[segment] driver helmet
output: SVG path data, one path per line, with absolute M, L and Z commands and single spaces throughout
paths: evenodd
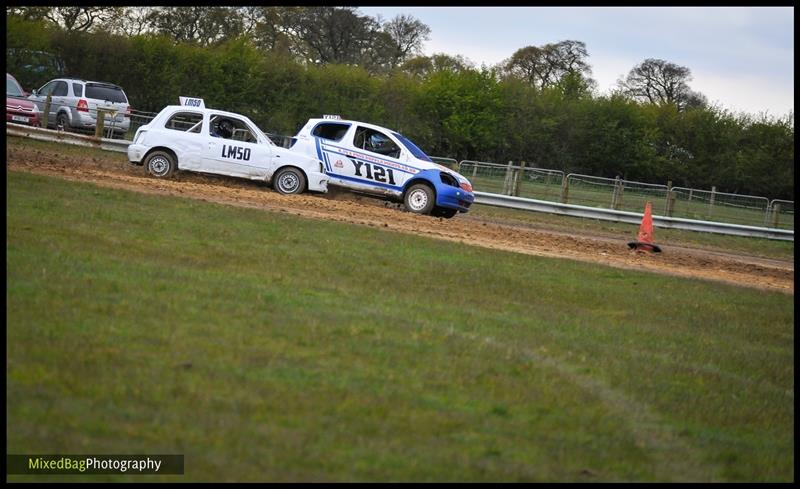
M 220 136 L 224 138 L 228 138 L 232 137 L 233 133 L 233 125 L 231 121 L 227 119 L 221 119 L 217 124 L 217 132 Z

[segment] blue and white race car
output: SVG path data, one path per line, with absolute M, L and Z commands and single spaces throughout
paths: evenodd
M 342 187 L 352 190 L 382 196 L 403 202 L 408 210 L 415 213 L 451 218 L 459 212 L 467 212 L 474 201 L 471 183 L 460 174 L 434 162 L 411 141 L 395 131 L 369 123 L 342 119 L 337 116 L 326 116 L 322 118 L 310 119 L 294 138 L 291 150 L 323 161 L 330 185 Z

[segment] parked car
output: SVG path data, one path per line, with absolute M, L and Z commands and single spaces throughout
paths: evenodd
M 11 122 L 36 126 L 40 126 L 40 114 L 36 104 L 25 98 L 26 94 L 20 85 L 14 77 L 7 73 L 7 122 Z
M 114 135 L 124 135 L 130 129 L 130 113 L 131 109 L 126 95 L 121 87 L 110 83 L 92 81 L 70 78 L 59 78 L 50 81 L 39 89 L 33 91 L 29 98 L 37 104 L 39 110 L 43 113 L 48 95 L 52 97 L 48 116 L 48 127 L 57 127 L 65 130 L 94 131 L 97 123 L 98 108 L 108 110 L 104 115 L 104 127 L 112 131 Z
M 295 137 L 291 150 L 298 153 L 316 157 L 324 162 L 331 185 L 385 197 L 403 202 L 407 210 L 417 213 L 450 218 L 461 212 L 467 212 L 474 201 L 474 196 L 471 183 L 457 172 L 435 163 L 414 143 L 399 133 L 383 127 L 359 121 L 346 120 L 333 116 L 331 117 L 310 119 Z
M 199 105 L 170 105 L 161 110 L 150 123 L 139 128 L 127 151 L 128 159 L 132 164 L 143 165 L 150 174 L 160 178 L 169 177 L 177 170 L 182 170 L 218 174 L 263 181 L 271 184 L 281 194 L 298 194 L 304 191 L 326 192 L 328 179 L 321 162 L 315 157 L 302 155 L 276 145 L 248 118 L 240 114 L 205 108 L 204 104 Z

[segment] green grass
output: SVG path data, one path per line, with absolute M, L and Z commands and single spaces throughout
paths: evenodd
M 312 220 L 185 199 L 152 196 L 7 171 L 7 453 L 184 453 L 186 476 L 70 476 L 65 480 L 296 481 L 651 481 L 655 480 L 790 481 L 794 479 L 793 298 L 784 294 L 484 249 L 359 226 Z M 9 476 L 10 480 L 57 480 L 55 476 Z

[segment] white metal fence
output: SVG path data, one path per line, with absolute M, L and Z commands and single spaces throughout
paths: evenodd
M 518 165 L 465 160 L 458 163 L 458 171 L 471 180 L 474 190 L 481 192 L 543 200 L 586 206 L 641 213 L 647 201 L 652 202 L 654 211 L 668 217 L 724 222 L 752 226 L 764 226 L 787 229 L 794 229 L 793 201 L 783 200 L 770 200 L 764 197 L 719 192 L 714 188 L 706 190 L 688 188 L 579 174 L 564 175 L 562 171 Z

